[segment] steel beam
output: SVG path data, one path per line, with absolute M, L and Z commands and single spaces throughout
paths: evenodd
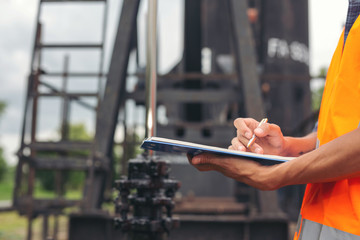
M 65 74 L 67 75 L 65 76 L 72 77 L 80 77 L 78 78 L 85 77 L 83 78 L 88 77 L 106 77 L 107 75 L 108 74 L 100 73 L 100 74 L 95 72 L 91 73 L 92 72 L 69 72 Z M 42 75 L 52 77 L 63 77 L 64 75 L 64 73 L 62 72 L 43 72 Z
M 23 161 L 29 163 L 30 166 L 36 168 L 36 169 L 51 170 L 87 170 L 89 169 L 91 165 L 88 159 L 84 158 L 64 157 L 48 158 L 40 157 L 25 157 L 25 156 L 20 159 Z M 97 160 L 94 164 L 97 169 L 103 169 L 109 167 L 105 164 L 108 162 Z
M 70 141 L 60 141 L 56 142 L 35 142 L 25 145 L 24 144 L 24 148 L 28 147 L 33 149 L 37 151 L 64 151 L 85 150 L 91 150 L 93 144 L 90 142 Z
M 103 44 L 96 44 L 78 43 L 63 44 L 59 43 L 52 43 L 50 44 L 39 44 L 35 46 L 38 48 L 102 48 L 103 46 Z
M 41 2 L 47 2 L 51 3 L 56 2 L 105 2 L 108 0 L 41 0 Z
M 49 214 L 54 213 L 61 213 L 62 209 L 71 207 L 80 206 L 82 200 L 70 200 L 62 198 L 50 199 L 35 199 L 28 197 L 19 197 L 17 200 L 19 204 L 19 206 L 17 209 L 21 215 L 27 214 L 28 208 L 30 206 L 32 206 L 34 215 L 45 213 Z
M 247 2 L 244 0 L 230 0 L 229 12 L 230 10 L 232 33 L 233 35 L 237 70 L 240 84 L 243 93 L 245 105 L 246 115 L 253 118 L 260 120 L 265 116 L 264 107 L 263 107 L 260 83 L 257 71 L 257 64 L 255 48 L 251 29 L 247 13 Z
M 247 13 L 248 6 L 246 0 L 229 0 L 230 6 L 231 23 L 234 41 L 237 71 L 239 72 L 239 81 L 242 87 L 245 104 L 246 116 L 261 120 L 265 115 L 261 92 L 259 77 L 257 71 L 257 65 L 255 48 L 251 29 Z M 279 205 L 276 191 L 258 191 L 260 212 L 260 216 L 275 217 L 283 217 L 285 216 L 279 207 Z
M 133 32 L 136 25 L 136 21 L 140 0 L 124 0 L 123 4 L 116 37 L 110 66 L 104 96 L 99 105 L 96 124 L 96 128 L 92 158 L 94 163 L 96 159 L 111 159 L 114 133 L 117 122 L 117 118 L 121 104 L 122 104 L 125 96 L 125 88 L 128 62 L 132 37 L 134 36 Z M 99 208 L 102 203 L 106 180 L 110 175 L 103 172 L 99 172 L 92 168 L 89 173 L 85 186 L 84 193 L 84 198 L 86 202 L 83 207 L 84 211 L 90 211 Z M 108 163 L 110 168 L 112 163 Z
M 54 92 L 50 93 L 38 93 L 34 94 L 34 96 L 41 97 L 62 97 L 67 96 L 69 98 L 86 97 L 98 97 L 98 93 L 96 92 L 91 93 L 77 92 L 69 93 L 57 92 Z
M 185 0 L 185 4 L 184 43 L 184 68 L 185 72 L 201 72 L 202 68 L 201 56 L 202 46 L 202 30 L 201 26 L 202 12 L 201 8 L 202 0 Z M 194 102 L 184 104 L 184 117 L 186 121 L 193 122 L 200 122 L 204 119 L 204 115 L 203 111 L 204 107 L 201 103 Z M 202 89 L 202 83 L 201 79 L 185 79 L 183 85 L 185 89 Z
M 234 102 L 238 102 L 240 99 L 240 95 L 231 89 L 211 90 L 187 90 L 179 89 L 181 90 L 171 89 L 164 89 L 158 91 L 157 98 L 157 103 L 192 103 L 196 102 L 205 104 L 206 103 L 210 104 L 215 103 Z M 145 99 L 144 95 L 144 91 L 137 91 L 132 93 L 128 93 L 127 96 L 129 99 L 133 99 L 136 101 L 143 102 Z

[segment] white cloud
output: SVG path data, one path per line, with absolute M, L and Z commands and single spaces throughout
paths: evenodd
M 312 74 L 317 74 L 320 68 L 329 66 L 333 52 L 334 52 L 344 24 L 347 12 L 348 2 L 347 0 L 309 0 L 309 16 L 310 44 L 311 64 L 310 66 Z

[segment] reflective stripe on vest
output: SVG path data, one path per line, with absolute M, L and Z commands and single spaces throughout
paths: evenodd
M 306 219 L 302 219 L 300 236 L 296 239 L 299 240 L 360 240 L 360 236 L 354 235 L 334 228 L 326 226 L 316 222 L 311 221 Z
M 337 48 L 333 56 L 328 72 L 319 116 L 317 136 L 319 141 L 319 149 L 323 145 L 341 136 L 358 128 L 360 119 L 360 18 L 358 17 L 350 32 L 344 48 L 344 33 L 340 39 Z M 360 236 L 360 178 L 352 178 L 334 182 L 318 183 L 308 184 L 304 197 L 301 213 L 303 219 L 300 225 L 301 231 L 296 234 L 294 239 L 308 240 L 319 239 L 323 240 L 334 239 L 359 239 L 353 236 Z

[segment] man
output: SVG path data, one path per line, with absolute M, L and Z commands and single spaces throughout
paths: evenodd
M 308 184 L 305 193 L 298 226 L 294 239 L 308 240 L 319 239 L 327 240 L 344 239 L 360 239 L 360 97 L 360 20 L 358 16 L 360 12 L 360 0 L 350 0 L 346 26 L 333 57 L 328 73 L 319 116 L 317 133 L 312 133 L 305 137 L 301 138 L 284 137 L 279 127 L 274 124 L 264 124 L 258 127 L 258 122 L 253 119 L 235 119 L 234 124 L 237 129 L 237 137 L 232 140 L 230 149 L 268 154 L 275 154 L 285 156 L 295 156 L 295 159 L 285 163 L 271 166 L 263 166 L 253 161 L 239 158 L 225 158 L 208 154 L 199 155 L 189 159 L 190 163 L 201 171 L 217 170 L 227 176 L 262 190 L 274 190 L 284 186 L 298 184 Z M 257 136 L 256 141 L 248 150 L 246 146 L 253 133 Z

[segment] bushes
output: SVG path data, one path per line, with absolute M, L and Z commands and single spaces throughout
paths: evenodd
M 0 146 L 0 181 L 4 180 L 5 175 L 8 167 L 7 168 L 7 164 L 3 156 L 3 150 Z
M 61 184 L 62 192 L 66 193 L 64 192 L 67 190 L 77 190 L 81 189 L 85 179 L 85 174 L 84 172 L 76 171 L 62 171 L 62 179 Z M 56 180 L 56 172 L 54 171 L 39 170 L 36 174 L 39 182 L 42 188 L 47 191 L 53 191 L 55 190 Z
M 65 193 L 65 190 L 77 190 L 81 188 L 84 182 L 85 178 L 85 173 L 80 171 L 62 171 L 61 184 L 62 192 Z M 72 141 L 91 141 L 92 137 L 91 135 L 87 130 L 85 124 L 81 123 L 69 125 L 68 139 Z M 43 189 L 49 191 L 54 191 L 56 183 L 56 172 L 54 171 L 42 170 L 44 171 L 37 171 L 36 177 L 40 184 Z M 65 157 L 88 157 L 91 151 L 85 150 L 76 150 L 67 153 Z M 38 156 L 47 158 L 51 161 L 56 161 L 56 158 L 60 157 L 59 153 L 53 152 L 38 152 Z
M 1 146 L 0 149 L 0 181 L 2 181 L 3 180 L 7 170 L 7 164 L 3 156 L 3 150 Z M 0 118 L 2 117 L 5 112 L 6 107 L 6 103 L 4 101 L 0 101 Z

